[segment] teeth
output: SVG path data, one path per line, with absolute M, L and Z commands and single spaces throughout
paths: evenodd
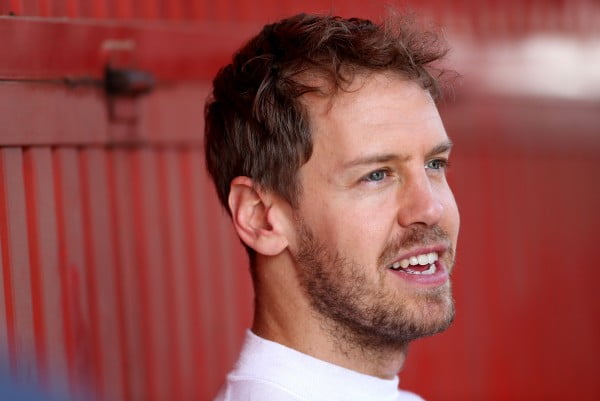
M 427 272 L 431 271 L 431 267 L 427 270 L 422 272 L 418 272 L 407 268 L 410 266 L 418 266 L 416 265 L 424 266 L 429 265 L 434 266 L 434 272 L 435 270 L 435 263 L 438 259 L 438 254 L 435 252 L 430 252 L 432 253 L 418 255 L 403 259 L 391 265 L 390 268 L 397 270 L 401 268 L 412 274 L 432 274 Z
M 424 265 L 422 266 L 429 264 L 428 257 L 428 255 L 420 255 L 417 257 L 419 264 L 420 265 Z
M 421 273 L 422 274 L 430 275 L 435 273 L 437 269 L 435 264 L 431 264 L 429 268 Z
M 434 274 L 437 270 L 437 268 L 435 264 L 431 264 L 427 270 L 421 271 L 417 271 L 410 269 L 403 269 L 403 271 L 410 274 L 421 275 L 429 275 Z

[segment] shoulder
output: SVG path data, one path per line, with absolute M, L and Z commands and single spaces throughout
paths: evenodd
M 222 389 L 217 397 L 214 401 L 307 401 L 306 399 L 277 384 L 268 381 L 249 378 L 229 377 L 225 385 Z

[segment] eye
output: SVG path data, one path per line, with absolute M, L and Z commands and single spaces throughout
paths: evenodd
M 366 175 L 362 180 L 362 181 L 371 182 L 378 182 L 384 180 L 388 174 L 388 171 L 384 169 L 380 169 L 372 172 Z
M 448 168 L 449 164 L 448 160 L 444 159 L 438 159 L 433 159 L 426 163 L 425 167 L 426 169 L 439 170 L 443 170 Z

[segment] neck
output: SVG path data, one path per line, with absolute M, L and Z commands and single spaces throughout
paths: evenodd
M 314 311 L 304 294 L 303 289 L 298 286 L 295 280 L 290 279 L 290 272 L 286 272 L 283 264 L 259 263 L 255 279 L 256 306 L 252 331 L 261 337 L 281 344 L 298 351 L 333 364 L 362 373 L 390 380 L 397 375 L 403 364 L 407 348 L 405 344 L 380 344 L 358 335 L 340 324 L 332 322 Z

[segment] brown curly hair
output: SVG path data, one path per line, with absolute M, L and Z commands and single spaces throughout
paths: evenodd
M 419 30 L 413 19 L 395 17 L 380 25 L 364 19 L 300 14 L 266 26 L 234 55 L 232 62 L 220 70 L 213 81 L 213 92 L 205 107 L 205 141 L 206 165 L 214 181 L 221 203 L 227 209 L 231 181 L 237 176 L 248 176 L 262 189 L 275 192 L 296 207 L 301 190 L 296 178 L 298 170 L 311 157 L 312 141 L 308 115 L 299 97 L 309 92 L 329 93 L 346 88 L 356 72 L 397 72 L 404 78 L 417 82 L 435 98 L 439 93 L 438 77 L 432 74 L 431 63 L 441 58 L 447 51 L 445 44 L 435 32 Z M 315 80 L 306 80 L 307 74 L 316 75 L 325 79 L 326 85 L 310 85 Z

